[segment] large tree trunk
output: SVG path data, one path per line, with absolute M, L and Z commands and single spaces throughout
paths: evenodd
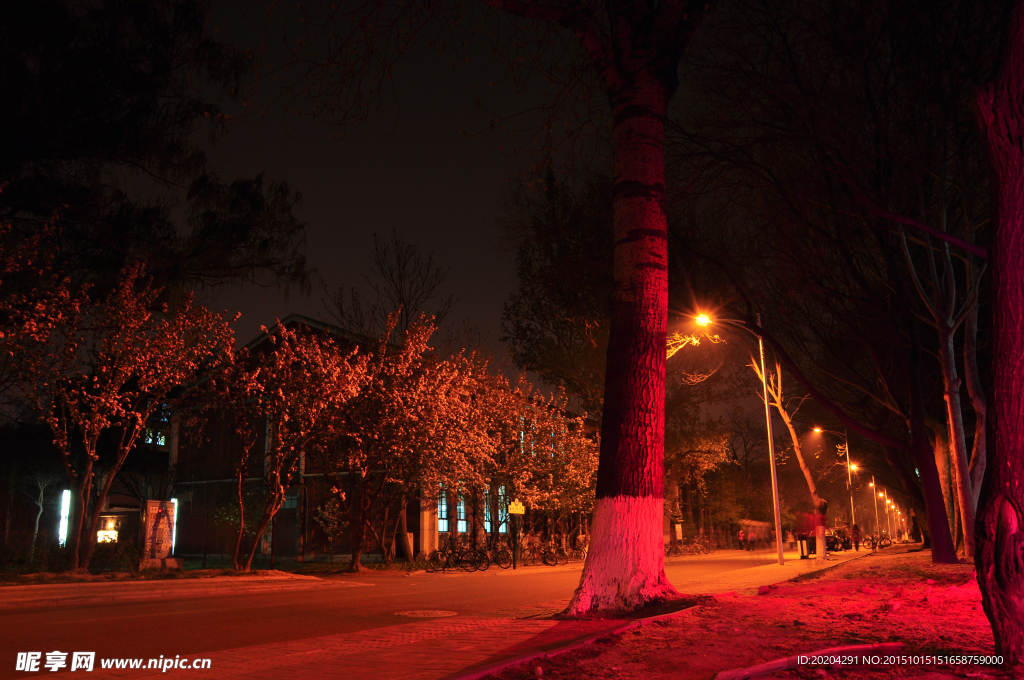
M 932 542 L 932 558 L 934 563 L 960 563 L 951 535 L 933 452 L 926 433 L 926 414 L 924 396 L 921 379 L 921 343 L 918 325 L 912 325 L 911 346 L 906 354 L 908 385 L 910 401 L 910 424 L 911 432 L 910 451 L 920 479 Z
M 982 482 L 987 464 L 987 441 L 986 437 L 987 421 L 987 398 L 980 380 L 980 374 L 977 364 L 977 340 L 979 303 L 976 296 L 972 301 L 965 321 L 964 364 L 965 382 L 975 414 L 975 428 L 970 465 L 970 470 L 974 504 L 977 511 Z
M 1024 534 L 1021 515 L 1024 510 L 1024 373 L 1021 363 L 1024 352 L 1024 200 L 1024 3 L 1018 3 L 1013 12 L 1007 53 L 996 82 L 978 91 L 977 107 L 981 128 L 987 137 L 989 153 L 996 180 L 998 207 L 998 221 L 991 254 L 993 271 L 993 383 L 990 426 L 992 449 L 979 501 L 975 559 L 984 608 L 992 626 L 997 652 L 1008 666 L 1019 670 L 1024 658 Z
M 74 501 L 71 510 L 73 514 L 71 525 L 70 538 L 68 545 L 70 560 L 70 571 L 74 572 L 79 571 L 79 553 L 83 532 L 84 520 L 88 510 L 89 497 L 91 492 L 93 477 L 93 465 L 94 459 L 91 451 L 86 451 L 86 465 L 85 470 L 81 472 L 73 493 Z
M 955 472 L 954 480 L 964 538 L 965 554 L 969 557 L 974 554 L 974 535 L 975 509 L 966 446 L 960 392 L 961 382 L 957 374 L 953 330 L 940 330 L 940 342 L 939 353 L 944 385 L 944 397 L 947 407 L 947 418 L 950 436 L 950 459 Z
M 932 446 L 935 462 L 941 485 L 951 534 L 955 536 L 953 491 L 952 480 L 950 472 L 950 453 L 947 423 L 928 417 L 928 424 L 933 434 L 934 439 Z
M 137 436 L 137 432 L 128 438 L 127 445 L 122 446 L 115 464 L 107 472 L 103 479 L 103 485 L 97 497 L 88 525 L 88 530 L 86 534 L 86 542 L 84 546 L 84 553 L 80 561 L 80 568 L 88 569 L 96 543 L 96 538 L 100 515 L 114 481 L 130 451 L 134 446 Z
M 603 422 L 591 546 L 580 583 L 567 611 L 572 615 L 607 609 L 630 610 L 675 594 L 664 573 L 663 521 L 665 370 L 668 289 L 667 228 L 664 206 L 664 118 L 671 89 L 646 69 L 631 73 L 622 87 L 609 92 L 613 119 L 614 179 L 614 288 L 610 324 Z

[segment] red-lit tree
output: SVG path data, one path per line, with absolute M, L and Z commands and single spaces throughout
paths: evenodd
M 287 490 L 302 472 L 300 462 L 306 452 L 311 451 L 314 438 L 328 438 L 323 426 L 332 412 L 357 393 L 364 379 L 366 360 L 344 352 L 328 337 L 287 329 L 279 323 L 271 330 L 263 326 L 269 344 L 239 351 L 233 364 L 219 378 L 221 389 L 219 402 L 225 405 L 243 442 L 242 453 L 237 463 L 237 488 L 239 507 L 239 530 L 233 559 L 235 570 L 250 571 L 261 538 L 285 500 Z M 250 545 L 245 546 L 245 483 L 250 474 L 251 454 L 263 442 L 262 478 L 267 494 Z
M 422 317 L 403 333 L 398 347 L 388 342 L 398 317 L 393 313 L 379 339 L 368 351 L 366 378 L 355 397 L 332 412 L 328 436 L 319 441 L 325 475 L 332 486 L 333 500 L 325 510 L 335 526 L 347 521 L 352 555 L 351 571 L 360 571 L 360 558 L 371 535 L 390 559 L 387 536 L 397 531 L 408 493 L 415 488 L 436 489 L 441 485 L 457 490 L 481 485 L 480 466 L 471 460 L 485 453 L 478 434 L 482 431 L 473 409 L 474 378 L 469 362 L 462 357 L 444 360 L 431 353 L 428 344 L 435 327 Z
M 977 92 L 978 119 L 988 143 L 989 156 L 997 182 L 998 222 L 991 251 L 994 296 L 993 313 L 993 386 L 991 404 L 989 461 L 981 492 L 975 531 L 977 544 L 975 559 L 985 611 L 991 623 L 997 651 L 1008 665 L 1018 670 L 1024 662 L 1024 371 L 1020 365 L 1024 352 L 1024 202 L 1024 4 L 1018 3 L 1012 14 L 1007 51 L 997 79 Z
M 163 306 L 160 312 L 151 311 L 159 291 L 151 289 L 140 266 L 130 266 L 121 273 L 118 283 L 105 299 L 93 304 L 65 303 L 58 309 L 40 304 L 35 307 L 35 318 L 24 319 L 19 356 L 22 390 L 54 433 L 54 443 L 62 453 L 67 474 L 73 485 L 74 513 L 69 541 L 72 570 L 89 568 L 100 513 L 118 472 L 146 427 L 148 420 L 183 388 L 196 380 L 201 372 L 229 352 L 234 338 L 224 318 L 192 303 L 190 296 L 174 307 Z M 113 430 L 113 460 L 99 471 L 101 435 Z
M 612 0 L 593 4 L 566 2 L 544 4 L 511 0 L 480 0 L 512 23 L 525 19 L 536 32 L 526 28 L 504 47 L 511 63 L 536 46 L 537 64 L 569 65 L 570 73 L 548 74 L 549 82 L 569 83 L 555 97 L 574 99 L 573 85 L 606 99 L 609 107 L 613 156 L 614 270 L 606 370 L 602 436 L 591 548 L 579 587 L 567 611 L 574 614 L 603 609 L 633 609 L 674 594 L 665 576 L 662 532 L 664 471 L 665 348 L 668 296 L 667 227 L 665 209 L 664 124 L 669 103 L 678 88 L 680 62 L 709 7 L 707 0 L 668 0 L 654 4 Z M 429 1 L 406 4 L 380 0 L 365 4 L 321 3 L 305 11 L 300 36 L 289 36 L 295 77 L 288 79 L 287 99 L 311 95 L 316 112 L 344 124 L 364 120 L 390 76 L 394 63 L 418 36 L 433 29 L 438 44 L 462 43 L 454 34 L 463 18 L 462 6 Z M 552 113 L 545 127 L 548 142 L 560 136 L 563 121 Z

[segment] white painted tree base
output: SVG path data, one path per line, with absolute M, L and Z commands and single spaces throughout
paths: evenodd
M 678 594 L 668 581 L 664 573 L 663 498 L 643 498 L 618 496 L 611 498 L 603 498 L 595 501 L 590 547 L 581 580 L 567 611 L 571 615 L 580 615 L 600 610 L 635 610 L 649 603 L 659 601 Z

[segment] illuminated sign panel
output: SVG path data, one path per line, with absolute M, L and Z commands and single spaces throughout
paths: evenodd
M 58 538 L 60 546 L 66 545 L 70 510 L 71 490 L 63 490 L 61 498 L 61 505 Z

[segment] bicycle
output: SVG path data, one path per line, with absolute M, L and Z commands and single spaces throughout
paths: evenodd
M 508 548 L 504 540 L 492 540 L 492 545 L 490 549 L 486 551 L 489 562 L 495 564 L 502 569 L 507 569 L 511 567 L 513 562 L 513 557 L 511 552 Z
M 872 550 L 880 549 L 892 546 L 892 540 L 883 536 L 869 536 L 865 542 L 865 544 Z
M 442 547 L 430 555 L 428 562 L 432 571 L 445 571 L 449 569 L 461 569 L 468 572 L 479 571 L 485 571 L 490 565 L 490 559 L 484 551 L 471 548 L 462 548 L 453 536 L 448 547 Z

